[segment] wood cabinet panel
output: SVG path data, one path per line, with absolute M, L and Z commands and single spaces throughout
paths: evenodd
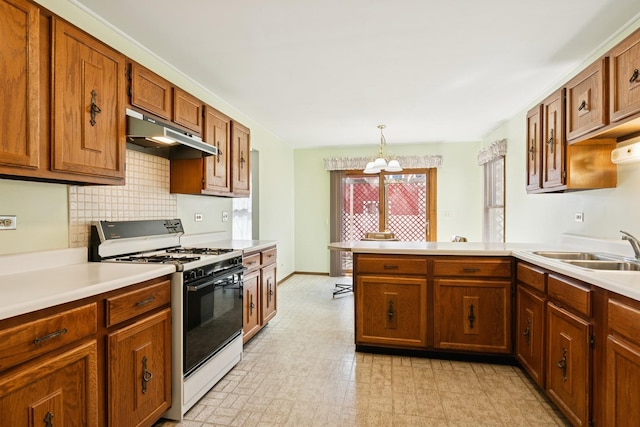
M 171 406 L 171 309 L 166 309 L 108 335 L 108 385 L 108 414 L 109 426 L 151 426 Z
M 592 291 L 581 283 L 550 274 L 548 277 L 548 288 L 547 292 L 549 296 L 561 305 L 569 307 L 586 316 L 591 316 L 592 304 Z
M 261 262 L 260 257 L 261 259 L 261 254 L 259 253 L 256 253 L 244 256 L 243 257 L 243 265 L 247 268 L 249 272 L 255 270 L 260 267 Z
M 562 411 L 574 426 L 587 426 L 589 421 L 591 398 L 591 376 L 592 356 L 590 343 L 592 332 L 592 325 L 585 320 L 548 302 L 547 307 L 547 331 L 548 337 L 547 346 L 546 391 L 550 398 Z
M 230 146 L 230 126 L 231 120 L 230 118 L 209 106 L 205 106 L 203 142 L 204 141 L 214 146 L 219 150 L 217 156 L 208 156 L 205 160 L 205 181 L 204 188 L 210 191 L 228 193 L 231 191 L 231 178 L 230 163 L 231 159 Z
M 610 50 L 610 91 L 611 95 L 610 112 L 611 122 L 619 121 L 640 112 L 640 30 L 638 30 Z
M 511 281 L 499 280 L 444 279 L 434 279 L 434 346 L 441 349 L 475 351 L 497 353 L 511 353 L 511 289 Z
M 391 255 L 375 255 L 368 254 L 357 256 L 357 271 L 361 274 L 377 274 L 426 275 L 427 271 L 427 261 L 426 257 Z
M 231 121 L 231 157 L 232 183 L 231 181 L 232 193 L 235 196 L 250 196 L 250 130 L 245 126 L 235 121 Z
M 0 0 L 0 58 L 2 58 L 2 79 L 0 103 L 0 166 L 34 169 L 40 168 L 39 124 L 40 116 L 40 68 L 39 63 L 40 41 L 39 10 L 37 6 L 24 0 Z
M 137 63 L 133 62 L 130 67 L 130 78 L 131 82 L 130 101 L 132 105 L 143 109 L 164 119 L 171 120 L 172 106 L 172 87 L 171 83 Z
M 163 282 L 106 299 L 106 323 L 108 327 L 148 312 L 162 306 L 170 304 L 171 300 L 171 296 L 170 281 Z
M 472 257 L 465 257 L 458 259 L 436 258 L 433 262 L 433 272 L 434 276 L 478 277 L 511 277 L 511 268 L 512 262 L 510 258 Z
M 609 88 L 608 83 L 608 58 L 604 57 L 596 61 L 581 72 L 567 83 L 566 87 L 567 93 L 566 108 L 567 130 L 567 138 L 569 143 L 577 138 L 607 125 L 609 112 L 608 101 Z
M 606 367 L 607 371 L 606 394 L 606 426 L 631 427 L 636 426 L 640 417 L 640 406 L 637 401 L 637 395 L 635 391 L 640 390 L 640 346 L 628 342 L 614 336 L 608 335 L 607 342 Z
M 566 173 L 565 168 L 565 154 L 566 150 L 565 131 L 565 107 L 564 109 L 565 89 L 560 89 L 544 100 L 542 104 L 543 112 L 543 137 L 542 141 L 543 145 L 543 156 L 542 187 L 546 189 L 564 185 Z
M 272 263 L 262 268 L 261 273 L 261 311 L 262 323 L 263 325 L 267 323 L 276 315 L 277 305 L 277 294 L 276 271 L 276 263 Z
M 517 281 L 523 283 L 543 293 L 547 292 L 546 291 L 546 285 L 547 273 L 543 270 L 534 266 L 526 264 L 519 262 L 517 265 Z
M 99 426 L 98 416 L 97 347 L 95 339 L 60 354 L 42 359 L 26 366 L 8 375 L 0 376 L 0 413 L 2 417 L 0 424 L 15 427 L 32 427 L 46 425 L 44 419 L 49 419 L 52 426 Z
M 423 278 L 398 277 L 394 276 L 388 277 L 364 275 L 358 275 L 356 280 L 356 344 L 365 345 L 381 345 L 390 347 L 411 348 L 426 348 L 427 342 L 427 281 Z
M 95 178 L 109 178 L 121 183 L 124 179 L 125 129 L 124 85 L 124 55 L 95 40 L 80 30 L 54 17 L 52 21 L 53 27 L 53 95 L 52 169 L 61 172 L 81 175 L 88 182 Z
M 543 130 L 542 125 L 542 105 L 538 105 L 527 113 L 527 160 L 526 165 L 527 175 L 526 188 L 527 192 L 542 189 L 542 171 L 543 159 L 542 134 Z
M 545 383 L 544 379 L 545 321 L 545 299 L 527 289 L 526 287 L 519 285 L 517 288 L 517 314 L 515 330 L 515 337 L 516 357 L 538 386 L 544 389 Z
M 261 317 L 260 312 L 259 290 L 260 284 L 260 270 L 255 270 L 244 275 L 243 280 L 243 330 L 244 334 L 243 341 L 245 343 L 255 335 L 260 330 L 261 326 L 260 321 Z
M 95 302 L 83 306 L 65 311 L 54 315 L 42 318 L 0 331 L 0 371 L 67 345 L 85 337 L 91 336 L 97 332 L 97 306 Z
M 203 107 L 203 102 L 192 95 L 174 86 L 173 91 L 173 121 L 178 124 L 192 130 L 196 135 L 200 135 L 202 131 Z

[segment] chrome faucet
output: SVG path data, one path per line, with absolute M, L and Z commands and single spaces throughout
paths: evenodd
M 625 240 L 629 241 L 632 247 L 635 254 L 635 258 L 639 260 L 640 260 L 640 241 L 629 233 L 621 230 L 619 231 L 623 234 L 622 239 Z

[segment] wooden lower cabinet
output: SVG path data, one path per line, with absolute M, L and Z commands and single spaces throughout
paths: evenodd
M 497 353 L 511 353 L 511 348 L 511 301 L 511 280 L 434 279 L 434 346 L 439 349 Z
M 640 407 L 637 393 L 640 389 L 640 302 L 613 296 L 608 299 L 608 322 L 609 330 L 606 343 L 606 384 L 605 399 L 606 425 L 614 427 L 627 427 L 636 426 L 640 417 Z
M 544 374 L 545 328 L 545 298 L 521 285 L 517 286 L 517 300 L 515 334 L 515 354 L 517 359 L 535 382 L 543 389 L 545 385 Z
M 549 397 L 562 411 L 570 422 L 575 426 L 587 426 L 590 421 L 592 352 L 591 351 L 592 324 L 578 316 L 549 302 L 547 306 L 547 349 L 546 390 Z
M 98 405 L 97 352 L 96 340 L 92 340 L 52 357 L 43 357 L 18 369 L 11 374 L 0 377 L 0 425 L 15 427 L 56 426 L 99 426 Z
M 379 276 L 357 276 L 356 283 L 355 301 L 356 319 L 356 344 L 396 347 L 403 348 L 427 348 L 427 282 L 426 278 Z
M 248 341 L 254 335 L 261 329 L 260 320 L 260 314 L 259 291 L 260 271 L 252 271 L 252 272 L 245 274 L 243 280 L 243 322 L 244 342 Z

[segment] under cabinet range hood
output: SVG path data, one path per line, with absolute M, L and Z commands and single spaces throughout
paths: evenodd
M 187 159 L 200 158 L 218 154 L 217 148 L 204 142 L 198 137 L 187 133 L 134 110 L 126 108 L 127 122 L 127 146 L 131 149 L 170 159 Z

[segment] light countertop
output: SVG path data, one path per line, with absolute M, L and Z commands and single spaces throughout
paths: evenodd
M 32 253 L 0 256 L 0 308 L 0 320 L 95 295 L 163 276 L 175 272 L 175 266 L 167 264 L 152 264 L 114 263 L 105 262 L 99 263 L 86 262 L 86 248 L 38 252 Z
M 633 253 L 628 242 L 622 242 L 612 239 L 594 239 L 577 236 L 567 235 L 558 243 L 551 244 L 459 242 L 412 242 L 390 241 L 359 241 L 337 242 L 329 244 L 329 250 L 348 251 L 359 253 L 409 255 L 442 255 L 465 256 L 512 256 L 558 273 L 640 301 L 640 271 L 608 271 L 587 269 L 571 265 L 556 259 L 548 258 L 532 252 L 541 250 L 554 251 L 572 251 L 576 250 L 609 253 L 623 256 L 632 257 Z

